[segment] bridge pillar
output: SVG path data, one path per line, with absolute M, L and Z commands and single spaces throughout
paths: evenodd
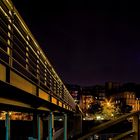
M 135 132 L 133 138 L 135 140 L 139 140 L 139 117 L 140 116 L 137 115 L 133 116 L 133 122 L 132 126 L 133 124 L 132 128 L 133 126 L 133 131 Z
M 6 118 L 5 121 L 6 135 L 5 139 L 8 140 L 10 140 L 10 122 L 9 113 L 7 111 L 5 118 Z
M 48 117 L 48 140 L 53 140 L 53 136 L 54 122 L 54 116 L 53 112 L 50 112 L 49 116 Z
M 40 115 L 37 115 L 37 123 L 38 127 L 37 125 L 38 131 L 38 140 L 42 140 L 43 138 L 43 121 Z
M 33 117 L 33 139 L 38 140 L 42 140 L 43 138 L 43 123 L 41 118 L 39 114 L 34 114 Z
M 64 114 L 64 140 L 67 140 L 67 114 Z

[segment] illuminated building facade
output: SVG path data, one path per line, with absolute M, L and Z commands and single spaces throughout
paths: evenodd
M 137 99 L 137 85 L 133 83 L 125 83 L 127 84 L 123 84 L 122 86 L 119 86 L 117 90 L 113 90 L 113 88 L 111 91 L 110 98 L 113 98 L 115 103 L 118 104 L 118 103 L 123 104 L 124 104 L 128 105 L 132 107 L 132 111 L 135 111 L 140 110 L 140 102 L 138 97 Z
M 28 113 L 16 112 L 11 111 L 9 112 L 10 120 L 20 120 L 24 121 L 22 120 L 27 121 L 32 121 L 33 119 L 33 114 L 32 113 Z M 8 112 L 4 111 L 0 111 L 0 120 L 5 120 L 6 113 Z
M 81 96 L 81 87 L 77 85 L 67 84 L 66 85 L 66 86 L 69 91 L 69 92 L 73 98 L 75 102 L 75 103 L 79 104 Z
M 135 92 L 127 91 L 119 93 L 118 93 L 111 96 L 116 104 L 121 103 L 119 104 L 124 104 L 128 105 L 132 107 L 132 111 L 136 110 L 135 109 L 136 96 Z
M 82 102 L 81 106 L 83 110 L 83 112 L 86 112 L 95 101 L 94 97 L 91 95 L 82 95 L 82 100 L 81 104 Z
M 140 110 L 140 99 L 138 98 L 136 98 L 135 103 L 135 108 L 134 109 L 135 111 Z
M 80 106 L 84 113 L 85 111 L 85 113 L 89 111 L 92 106 L 93 105 L 97 103 L 101 104 L 100 103 L 105 99 L 105 93 L 104 86 L 94 85 L 96 86 L 87 87 L 83 87 L 81 91 L 81 93 Z

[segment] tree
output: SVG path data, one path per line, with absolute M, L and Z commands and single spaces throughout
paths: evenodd
M 102 103 L 102 113 L 105 119 L 110 119 L 114 118 L 114 116 L 116 112 L 116 108 L 114 104 L 114 103 L 109 102 L 106 102 Z

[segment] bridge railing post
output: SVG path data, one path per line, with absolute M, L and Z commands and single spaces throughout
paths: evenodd
M 139 116 L 138 115 L 134 115 L 133 118 L 132 128 L 134 132 L 133 140 L 134 139 L 135 140 L 139 140 Z

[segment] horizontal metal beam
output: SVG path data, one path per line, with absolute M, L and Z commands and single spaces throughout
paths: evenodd
M 114 138 L 111 139 L 113 140 L 118 140 L 127 136 L 135 133 L 133 130 L 129 130 L 129 131 L 123 133 L 114 137 Z
M 10 104 L 12 108 L 13 104 L 17 109 L 21 107 L 29 109 L 32 109 L 38 111 L 46 112 L 51 110 L 52 111 L 58 113 L 63 113 L 61 112 L 69 113 L 73 113 L 72 111 L 68 110 L 67 109 L 60 106 L 52 103 L 32 94 L 28 93 L 27 92 L 13 86 L 5 82 L 1 81 L 0 82 L 0 96 L 1 100 L 0 103 L 10 106 Z
M 17 101 L 9 99 L 3 98 L 0 97 L 0 103 L 3 104 L 11 105 L 19 107 L 17 106 L 22 107 L 23 107 L 32 109 L 31 105 L 27 104 Z

